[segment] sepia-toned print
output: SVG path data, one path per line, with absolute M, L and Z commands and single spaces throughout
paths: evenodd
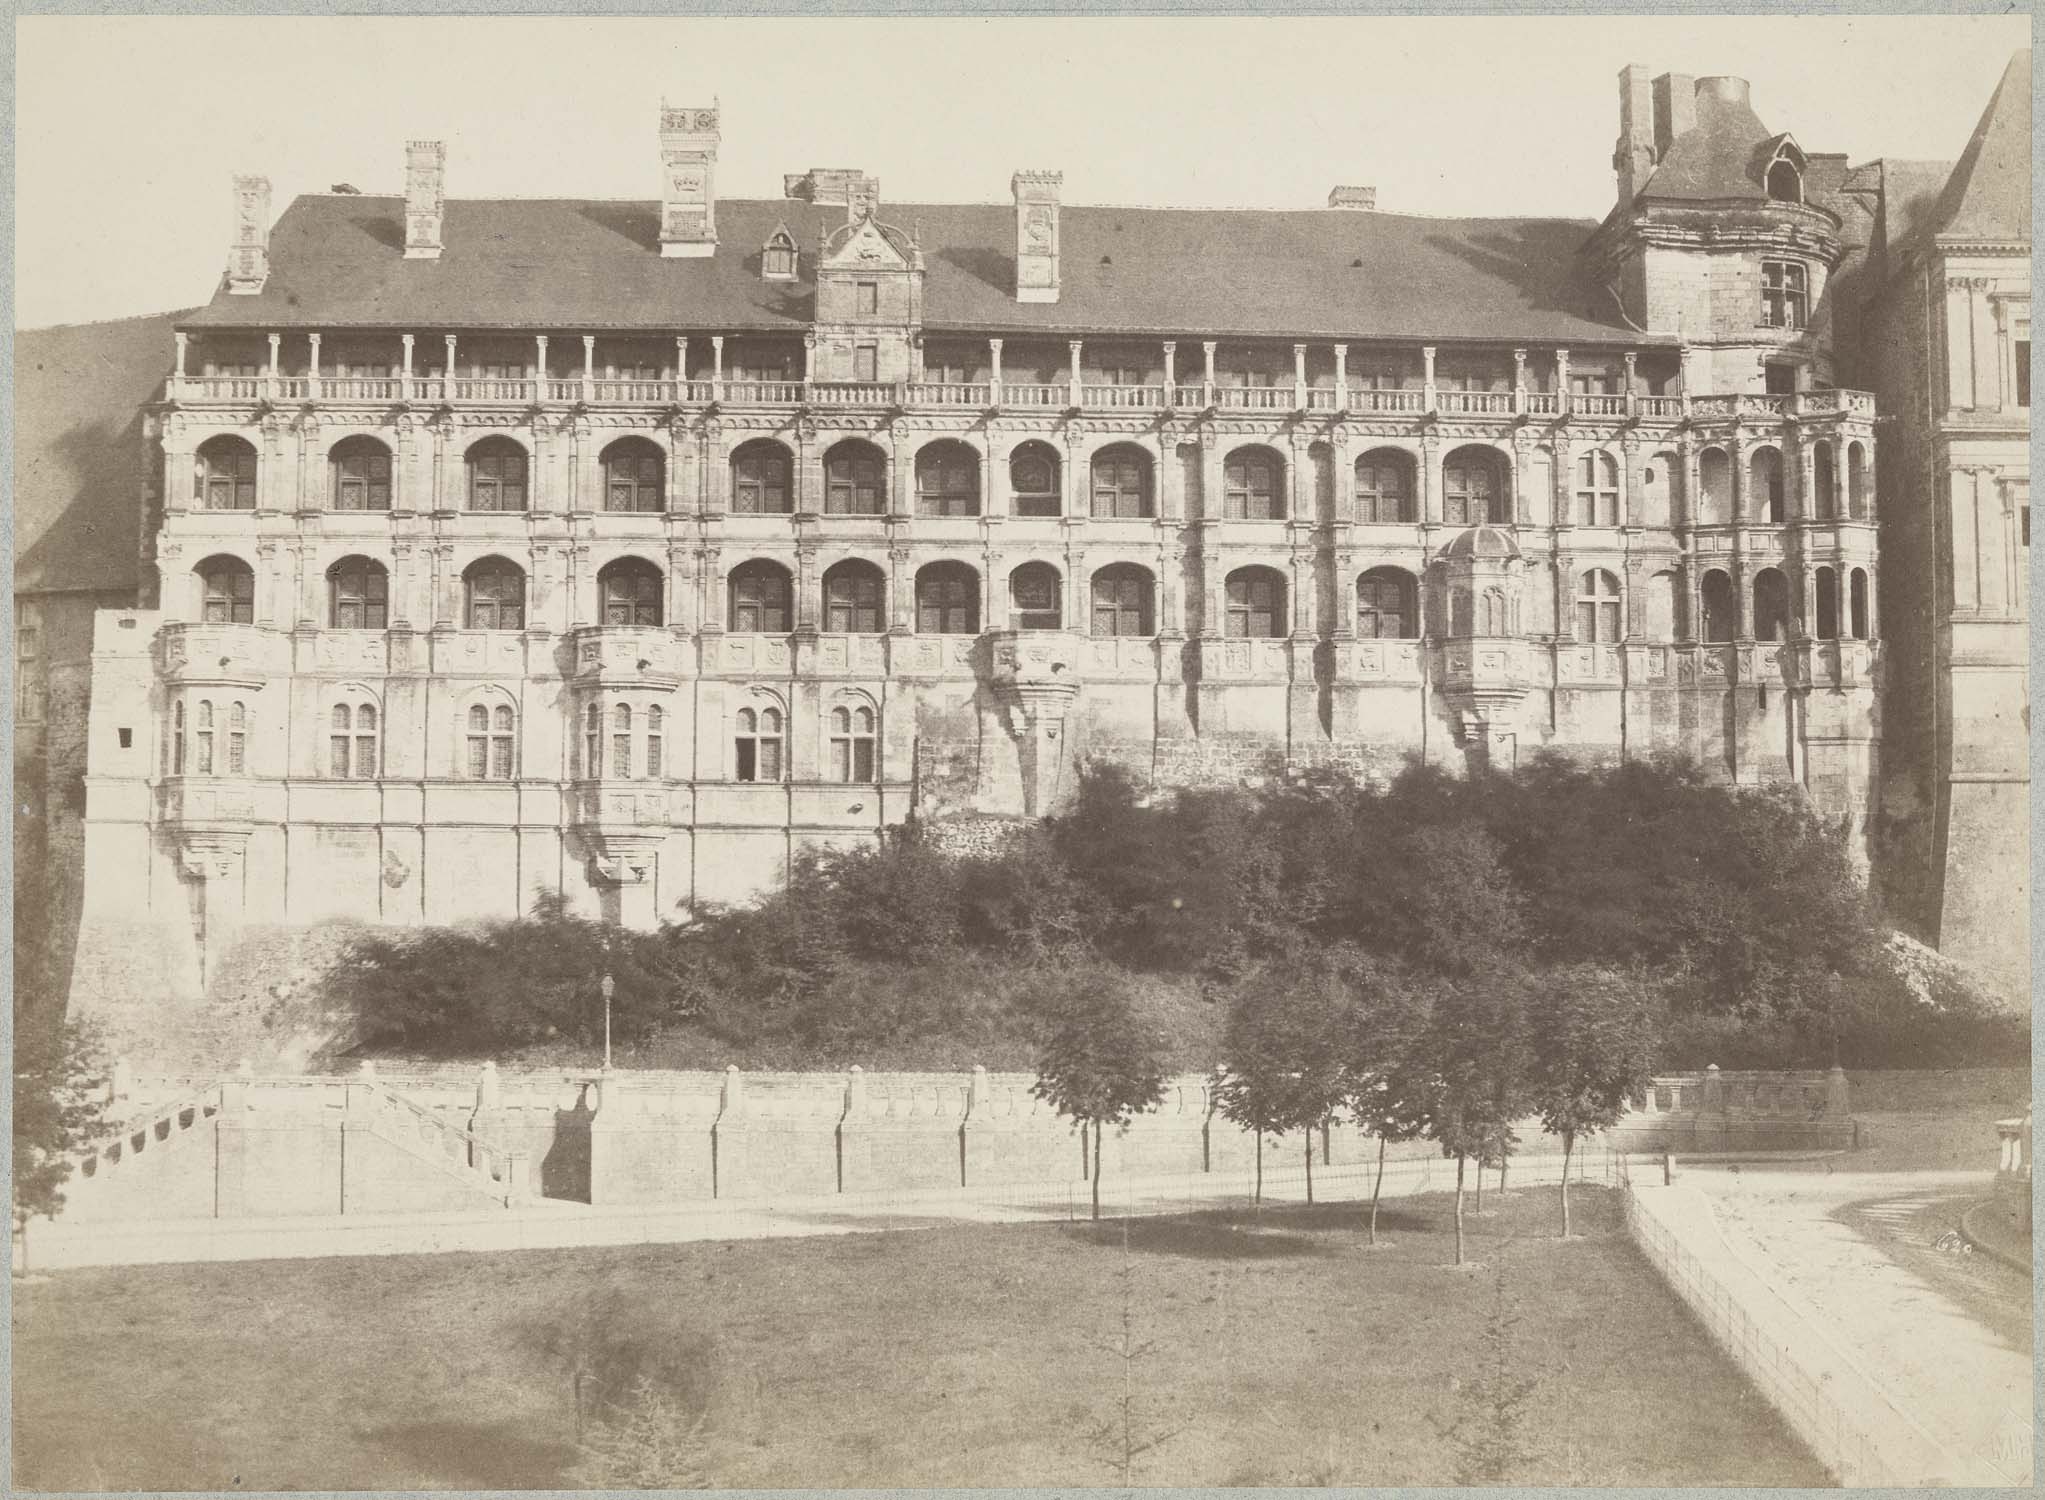
M 2025 17 L 1635 17 L 1459 19 L 26 18 L 19 29 L 15 430 L 13 1484 L 42 1491 L 1994 1486 L 2033 1484 L 2029 783 L 2031 57 Z

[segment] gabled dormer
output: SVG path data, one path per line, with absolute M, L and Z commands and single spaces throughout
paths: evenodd
M 819 249 L 816 277 L 817 379 L 890 382 L 913 378 L 913 350 L 921 329 L 924 273 L 923 251 L 911 235 L 866 213 L 823 236 Z
M 763 244 L 761 255 L 761 276 L 764 281 L 792 281 L 796 279 L 798 268 L 798 254 L 796 240 L 785 224 L 778 225 Z
M 1801 204 L 1805 202 L 1804 180 L 1809 160 L 1790 134 L 1784 133 L 1763 143 L 1758 174 L 1767 196 L 1771 201 Z

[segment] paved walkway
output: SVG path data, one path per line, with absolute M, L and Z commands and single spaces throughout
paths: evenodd
M 1979 1473 L 1978 1483 L 2031 1485 L 2034 1373 L 2029 1351 L 2017 1349 L 1835 1216 L 1846 1204 L 1871 1203 L 1892 1218 L 1909 1217 L 1934 1198 L 1988 1186 L 1981 1172 L 1849 1172 L 1757 1170 L 1700 1166 L 1681 1173 L 1683 1182 L 1708 1194 L 1727 1242 L 1811 1313 L 1865 1372 Z

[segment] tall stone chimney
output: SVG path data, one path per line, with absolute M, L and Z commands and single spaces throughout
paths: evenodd
M 1665 74 L 1655 80 L 1653 101 L 1654 139 L 1657 156 L 1665 154 L 1674 140 L 1692 130 L 1697 122 L 1697 82 L 1693 75 Z
M 1059 252 L 1059 218 L 1062 171 L 1019 171 L 1012 176 L 1011 187 L 1016 209 L 1016 300 L 1025 303 L 1056 303 L 1060 297 Z
M 1362 211 L 1375 211 L 1375 186 L 1335 185 L 1329 192 L 1327 206 L 1331 209 Z
M 437 259 L 441 255 L 444 212 L 444 179 L 445 145 L 435 141 L 410 141 L 406 147 L 405 190 L 406 258 Z
M 716 247 L 715 207 L 715 172 L 719 133 L 719 111 L 715 103 L 710 108 L 662 106 L 660 126 L 660 147 L 662 170 L 660 249 L 663 257 L 709 257 Z
M 1625 67 L 1620 74 L 1620 132 L 1612 160 L 1617 180 L 1618 205 L 1622 212 L 1629 209 L 1653 170 L 1656 161 L 1654 119 L 1648 68 L 1636 64 Z
M 267 244 L 270 222 L 271 185 L 267 177 L 238 175 L 233 178 L 234 230 L 227 271 L 228 290 L 232 295 L 255 295 L 263 290 L 269 270 Z

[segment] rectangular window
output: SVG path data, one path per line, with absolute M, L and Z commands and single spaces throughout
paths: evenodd
M 1806 326 L 1808 307 L 1807 275 L 1805 266 L 1798 262 L 1767 260 L 1762 262 L 1762 295 L 1761 322 L 1763 326 L 1796 329 Z
M 2014 341 L 2014 371 L 2017 406 L 2028 409 L 2030 402 L 2030 388 L 2031 344 L 2027 336 Z M 2023 331 L 2028 334 L 2027 326 Z
M 854 351 L 854 381 L 871 384 L 877 380 L 877 345 L 858 345 Z
M 618 778 L 629 778 L 631 774 L 631 738 L 629 733 L 613 734 L 611 749 L 611 776 Z
M 664 776 L 664 757 L 663 736 L 659 734 L 648 734 L 645 762 L 645 774 L 647 778 L 658 780 Z
M 860 316 L 877 316 L 877 283 L 869 282 L 858 282 L 856 286 L 856 314 Z
M 332 777 L 346 779 L 349 775 L 351 738 L 345 734 L 336 734 L 330 737 L 330 773 Z
M 850 781 L 863 783 L 875 780 L 874 764 L 875 742 L 870 738 L 856 738 L 851 741 L 852 764 Z
M 735 771 L 737 780 L 743 782 L 752 782 L 758 779 L 756 755 L 757 741 L 748 737 L 741 737 L 735 743 L 736 757 Z
M 485 779 L 487 770 L 487 738 L 478 734 L 468 739 L 468 777 L 473 780 Z
M 763 737 L 758 743 L 757 763 L 758 773 L 757 779 L 764 782 L 778 782 L 782 779 L 781 762 L 781 743 L 779 739 L 768 739 Z

